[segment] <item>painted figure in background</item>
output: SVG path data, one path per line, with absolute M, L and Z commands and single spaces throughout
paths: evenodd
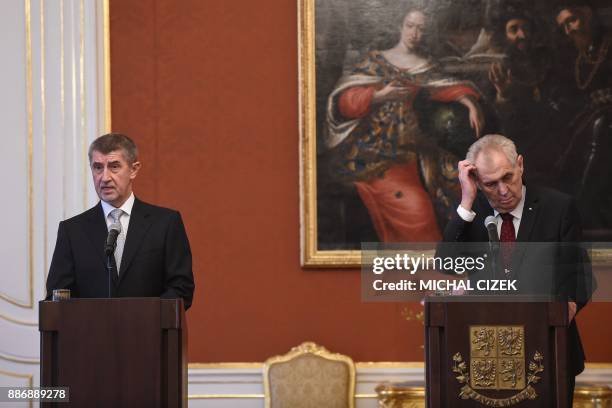
M 499 45 L 504 55 L 503 61 L 492 64 L 488 73 L 489 79 L 495 90 L 494 105 L 500 120 L 501 129 L 516 145 L 519 152 L 530 159 L 525 165 L 531 181 L 549 186 L 556 184 L 554 178 L 558 174 L 550 171 L 561 153 L 561 148 L 565 133 L 563 125 L 567 123 L 563 118 L 564 99 L 559 91 L 558 80 L 553 69 L 554 58 L 550 48 L 536 41 L 536 22 L 531 16 L 521 10 L 510 8 L 501 13 L 495 24 L 493 41 Z
M 610 236 L 597 236 L 597 230 L 612 226 L 612 191 L 609 187 L 612 173 L 612 74 L 612 33 L 605 30 L 599 22 L 592 7 L 584 3 L 575 3 L 558 7 L 555 16 L 555 20 L 563 35 L 570 39 L 575 49 L 571 66 L 574 78 L 573 91 L 577 95 L 576 102 L 582 109 L 571 124 L 571 138 L 562 157 L 559 165 L 567 182 L 566 189 L 577 196 L 585 227 L 595 233 L 590 239 L 610 239 Z
M 328 99 L 326 126 L 324 137 L 326 147 L 333 150 L 335 159 L 334 174 L 343 181 L 353 183 L 370 216 L 379 239 L 384 242 L 437 241 L 442 237 L 438 219 L 449 217 L 458 201 L 459 191 L 457 181 L 456 156 L 443 148 L 429 135 L 422 131 L 416 106 L 423 101 L 434 101 L 444 103 L 459 103 L 464 108 L 475 138 L 479 136 L 484 126 L 484 118 L 478 103 L 480 95 L 470 82 L 454 80 L 443 74 L 423 49 L 423 40 L 427 24 L 426 14 L 421 9 L 411 8 L 403 17 L 399 42 L 391 49 L 370 51 L 365 58 L 342 76 Z

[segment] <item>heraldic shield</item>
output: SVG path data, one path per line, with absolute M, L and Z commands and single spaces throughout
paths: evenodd
M 426 302 L 426 366 L 427 406 L 433 408 L 460 407 L 565 407 L 568 383 L 568 359 L 566 318 L 568 305 L 562 302 L 527 301 L 521 298 L 513 302 L 508 296 L 503 301 L 499 298 L 462 299 L 462 297 L 429 297 Z

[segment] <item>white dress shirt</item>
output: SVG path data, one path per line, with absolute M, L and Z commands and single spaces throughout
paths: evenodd
M 122 227 L 122 231 L 125 237 L 127 237 L 129 223 L 130 217 L 134 203 L 135 199 L 133 192 L 132 192 L 128 199 L 124 203 L 120 208 L 123 212 L 120 221 Z M 101 203 L 107 227 L 108 230 L 113 222 L 110 212 L 116 208 L 110 204 L 102 200 Z
M 523 184 L 522 189 L 522 197 L 517 206 L 510 213 L 513 217 L 513 221 L 515 233 L 515 238 L 518 234 L 519 228 L 521 220 L 525 202 L 526 192 L 526 188 Z M 473 211 L 469 211 L 464 209 L 460 204 L 457 209 L 457 213 L 464 221 L 468 222 L 472 222 L 477 214 Z M 498 236 L 500 236 L 501 232 L 502 220 L 500 213 L 494 209 L 494 215 L 496 219 Z

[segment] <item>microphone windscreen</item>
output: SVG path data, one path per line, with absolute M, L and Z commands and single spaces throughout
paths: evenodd
M 488 228 L 490 224 L 495 224 L 493 225 L 497 226 L 497 218 L 491 215 L 487 217 L 486 218 L 484 222 L 485 227 Z

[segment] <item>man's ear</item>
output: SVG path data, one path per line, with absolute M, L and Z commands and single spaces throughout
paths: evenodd
M 135 161 L 137 162 L 132 163 L 131 167 L 131 171 L 130 178 L 132 179 L 136 178 L 137 174 L 141 167 L 141 163 L 139 161 Z
M 522 175 L 523 170 L 524 160 L 522 155 L 518 155 L 517 157 L 516 164 L 519 168 Z

